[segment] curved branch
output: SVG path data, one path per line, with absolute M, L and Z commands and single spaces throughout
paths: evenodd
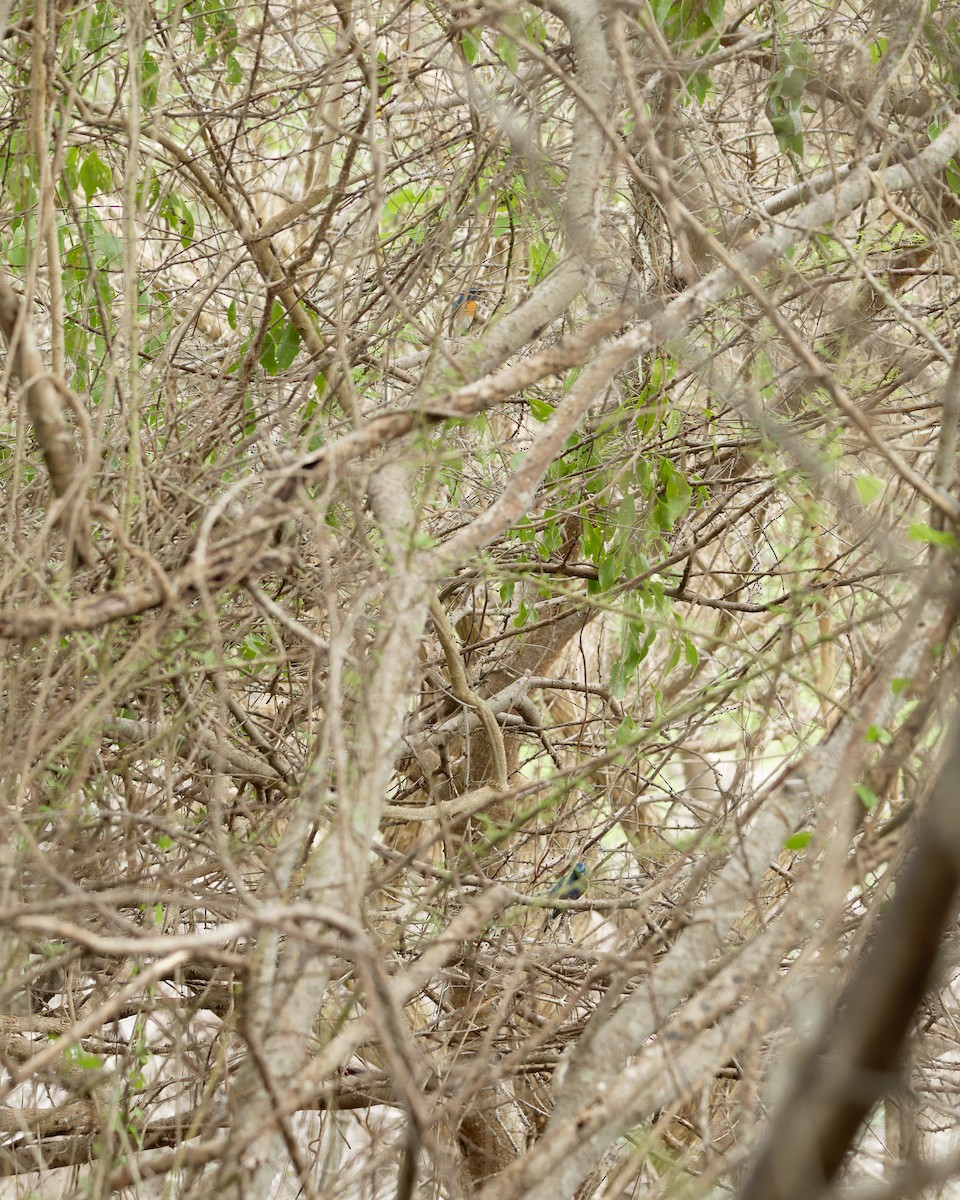
M 430 613 L 439 639 L 443 648 L 451 681 L 452 693 L 457 700 L 475 711 L 487 737 L 494 766 L 496 788 L 502 792 L 508 785 L 507 757 L 502 732 L 489 704 L 470 687 L 457 645 L 455 632 L 440 601 L 434 596 L 430 603 Z
M 58 498 L 72 497 L 75 501 L 80 500 L 85 480 L 83 462 L 77 455 L 73 433 L 66 422 L 61 394 L 69 394 L 74 412 L 82 419 L 80 406 L 63 381 L 56 379 L 44 366 L 28 312 L 4 273 L 0 268 L 0 327 L 10 355 L 12 373 L 21 383 L 30 420 L 48 471 L 54 495 Z M 84 562 L 93 562 L 95 555 L 88 530 L 77 527 L 76 553 Z

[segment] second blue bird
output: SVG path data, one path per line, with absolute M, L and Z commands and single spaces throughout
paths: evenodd
M 586 865 L 583 861 L 579 861 L 571 868 L 565 874 L 554 886 L 550 891 L 549 895 L 559 900 L 575 900 L 582 897 L 587 887 L 587 870 Z M 559 908 L 554 908 L 548 921 L 561 914 L 566 910 Z

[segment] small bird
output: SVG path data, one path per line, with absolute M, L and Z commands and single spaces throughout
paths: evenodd
M 479 287 L 471 286 L 466 293 L 462 292 L 457 295 L 451 307 L 450 332 L 464 334 L 478 321 L 478 303 L 481 293 Z
M 587 870 L 586 865 L 583 861 L 579 861 L 569 870 L 561 878 L 549 892 L 550 896 L 560 900 L 576 900 L 583 896 L 587 886 Z M 566 910 L 559 908 L 554 908 L 548 919 L 548 923 Z

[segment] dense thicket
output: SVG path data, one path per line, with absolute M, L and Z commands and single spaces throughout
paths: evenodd
M 68 2 L 7 10 L 0 59 L 0 331 L 4 334 L 0 570 L 2 829 L 0 849 L 2 1184 L 10 1195 L 551 1199 L 736 1191 L 768 1200 L 819 1196 L 839 1170 L 880 1196 L 943 1184 L 956 1174 L 952 942 L 960 838 L 953 813 L 957 491 L 960 33 L 954 5 L 742 4 L 713 0 L 386 3 Z

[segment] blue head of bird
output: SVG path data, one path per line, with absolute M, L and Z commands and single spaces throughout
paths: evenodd
M 583 861 L 579 861 L 562 876 L 550 891 L 549 895 L 560 900 L 575 900 L 582 897 L 587 887 L 587 867 Z M 554 908 L 549 919 L 562 914 L 565 910 L 558 908 Z

